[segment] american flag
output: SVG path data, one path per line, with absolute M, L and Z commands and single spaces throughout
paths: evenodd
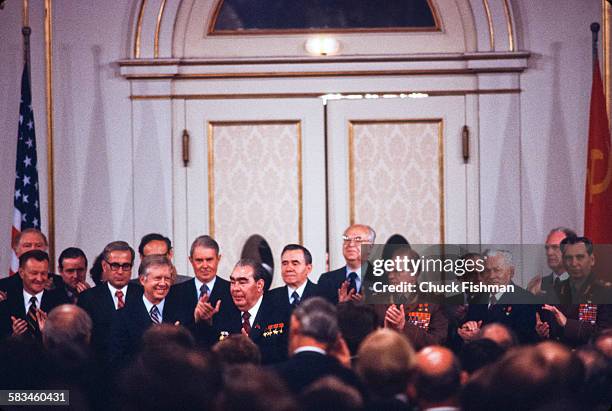
M 34 118 L 32 106 L 29 73 L 27 62 L 24 66 L 21 82 L 21 98 L 19 112 L 19 119 L 16 164 L 16 170 L 14 198 L 14 210 L 12 230 L 12 240 L 16 237 L 22 229 L 31 228 L 40 229 L 40 212 L 36 146 L 35 137 Z M 18 271 L 18 260 L 13 251 L 11 266 L 9 274 L 12 275 Z

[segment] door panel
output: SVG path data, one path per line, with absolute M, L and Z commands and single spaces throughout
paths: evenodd
M 461 130 L 465 122 L 464 98 L 459 96 L 418 99 L 382 99 L 336 100 L 328 102 L 328 145 L 329 182 L 330 266 L 335 267 L 343 265 L 340 238 L 344 229 L 353 222 L 369 224 L 377 231 L 378 240 L 382 242 L 397 232 L 414 244 L 443 243 L 462 243 L 479 240 L 468 236 L 468 215 L 478 216 L 477 207 L 467 208 L 468 199 L 477 194 L 476 175 L 465 165 L 462 154 Z
M 315 272 L 323 269 L 325 258 L 325 193 L 323 107 L 319 99 L 272 100 L 188 101 L 186 110 L 187 128 L 190 132 L 192 160 L 188 168 L 185 188 L 187 205 L 187 241 L 190 242 L 199 235 L 208 233 L 220 243 L 222 257 L 218 274 L 227 279 L 247 239 L 255 234 L 261 235 L 270 245 L 276 265 L 273 287 L 282 284 L 278 264 L 282 247 L 289 243 L 301 243 L 312 252 Z

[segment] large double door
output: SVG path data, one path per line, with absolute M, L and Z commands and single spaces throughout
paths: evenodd
M 188 100 L 175 102 L 175 135 L 180 136 L 184 127 L 190 133 L 188 166 L 178 163 L 174 170 L 174 237 L 179 272 L 189 272 L 186 257 L 191 241 L 198 235 L 209 232 L 220 243 L 222 256 L 220 274 L 227 278 L 235 261 L 254 247 L 268 246 L 274 268 L 274 286 L 281 283 L 279 266 L 281 248 L 288 243 L 301 243 L 313 253 L 313 281 L 329 266 L 342 266 L 341 235 L 346 226 L 354 222 L 368 223 L 378 232 L 377 242 L 385 242 L 393 234 L 404 235 L 411 243 L 478 242 L 478 208 L 477 139 L 472 134 L 469 160 L 465 161 L 461 127 L 469 125 L 465 96 L 415 98 L 393 98 L 359 98 L 328 100 L 326 108 L 321 98 L 291 99 L 266 99 Z M 181 152 L 183 140 L 175 137 L 174 151 Z

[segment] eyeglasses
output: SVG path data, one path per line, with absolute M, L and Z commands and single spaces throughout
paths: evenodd
M 345 235 L 343 235 L 342 238 L 344 243 L 346 244 L 350 244 L 351 242 L 359 245 L 360 244 L 366 242 L 370 241 L 369 240 L 368 238 L 363 238 L 359 236 L 353 237 L 349 237 Z
M 130 263 L 122 263 L 124 264 L 116 263 L 112 263 L 106 260 L 105 260 L 110 267 L 112 272 L 113 271 L 119 271 L 120 269 L 123 271 L 127 271 L 131 270 L 133 265 Z

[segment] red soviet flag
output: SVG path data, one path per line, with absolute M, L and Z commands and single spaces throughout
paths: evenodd
M 585 194 L 585 214 L 584 233 L 596 244 L 612 244 L 612 160 L 610 131 L 602 82 L 598 59 L 595 58 L 594 64 L 590 107 L 588 148 L 587 159 L 587 178 Z

